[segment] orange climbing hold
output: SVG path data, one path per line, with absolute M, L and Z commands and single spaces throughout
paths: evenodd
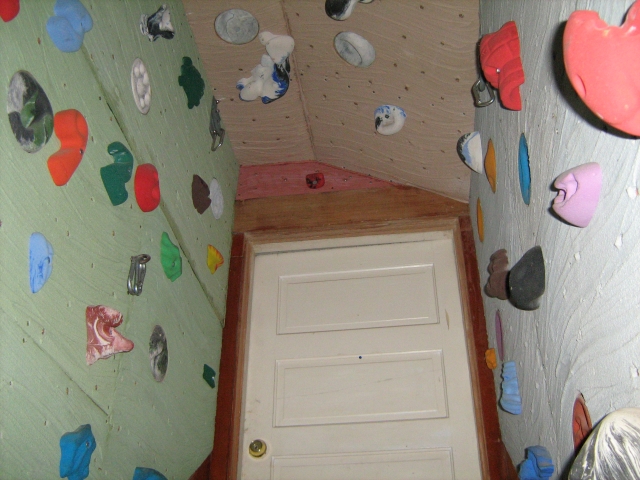
M 493 348 L 486 350 L 485 355 L 485 360 L 488 367 L 489 368 L 493 370 L 493 369 L 497 368 L 497 365 L 496 350 Z
M 68 182 L 82 160 L 86 148 L 88 137 L 88 126 L 86 120 L 79 111 L 72 109 L 57 112 L 54 117 L 54 131 L 61 144 L 61 148 L 48 158 L 48 168 L 55 185 L 62 186 Z
M 485 241 L 484 240 L 484 228 L 483 213 L 481 205 L 480 198 L 478 198 L 477 201 L 477 206 L 476 210 L 477 216 L 477 224 L 478 236 L 481 242 Z
M 497 170 L 495 154 L 495 150 L 491 139 L 489 139 L 487 147 L 487 151 L 485 156 L 484 165 L 485 172 L 490 185 L 493 192 L 496 193 Z

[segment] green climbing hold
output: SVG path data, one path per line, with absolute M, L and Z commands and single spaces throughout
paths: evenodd
M 130 151 L 120 142 L 113 142 L 107 146 L 108 153 L 113 157 L 114 163 L 101 168 L 100 173 L 104 185 L 111 202 L 115 206 L 120 205 L 126 201 L 128 197 L 128 193 L 124 185 L 131 179 L 133 167 L 133 157 Z
M 187 96 L 188 106 L 189 110 L 200 104 L 200 100 L 204 94 L 205 83 L 200 73 L 194 65 L 190 57 L 183 57 L 183 63 L 181 67 L 181 74 L 178 78 L 179 84 L 184 90 Z
M 179 278 L 182 272 L 182 261 L 179 248 L 172 243 L 167 233 L 163 231 L 161 242 L 161 263 L 165 274 L 172 282 Z
M 216 384 L 215 383 L 215 378 L 216 374 L 215 370 L 208 365 L 204 363 L 203 376 L 204 380 L 208 383 L 211 388 L 215 388 Z

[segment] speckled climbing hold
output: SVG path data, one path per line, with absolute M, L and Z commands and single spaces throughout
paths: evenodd
M 135 104 L 141 114 L 147 114 L 150 108 L 151 96 L 151 87 L 149 74 L 146 67 L 140 58 L 136 58 L 132 64 L 131 73 L 131 86 Z
M 493 369 L 497 368 L 497 364 L 496 351 L 494 348 L 490 348 L 485 351 L 485 361 L 488 367 L 489 368 L 493 370 Z
M 153 469 L 149 468 L 140 467 L 136 467 L 132 480 L 167 480 L 167 478 L 159 472 Z
M 141 15 L 139 26 L 142 34 L 148 37 L 150 41 L 154 41 L 161 37 L 167 39 L 174 39 L 175 29 L 171 23 L 170 9 L 164 3 L 154 14 L 150 15 L 145 14 Z
M 159 205 L 161 197 L 158 171 L 154 165 L 148 163 L 137 166 L 134 181 L 134 189 L 137 203 L 143 212 L 149 212 L 154 210 Z
M 53 131 L 53 110 L 45 92 L 36 80 L 29 72 L 20 70 L 13 75 L 10 82 L 7 95 L 7 109 L 10 126 L 16 139 L 23 150 L 29 153 L 37 152 L 49 141 Z
M 258 22 L 252 14 L 242 9 L 230 9 L 223 12 L 217 16 L 214 24 L 215 30 L 219 37 L 225 41 L 232 44 L 239 45 L 245 44 L 253 40 L 257 35 L 259 30 L 259 26 Z
M 0 17 L 4 22 L 8 22 L 14 19 L 18 15 L 20 8 L 20 0 L 0 0 Z
M 518 471 L 518 476 L 519 480 L 546 480 L 550 479 L 554 472 L 554 467 L 550 453 L 545 447 L 538 445 L 525 448 L 526 458 L 520 465 Z
M 47 165 L 52 178 L 55 185 L 62 186 L 68 182 L 80 163 L 84 155 L 86 149 L 88 138 L 88 125 L 83 115 L 77 110 L 71 109 L 58 112 L 54 117 L 54 130 L 56 135 L 60 141 L 61 145 L 60 149 L 55 153 L 49 157 Z
M 526 81 L 520 55 L 520 42 L 517 27 L 515 21 L 508 21 L 496 32 L 484 35 L 480 42 L 479 50 L 481 67 L 485 78 L 494 88 L 498 89 L 500 100 L 504 108 L 512 110 L 522 110 L 522 105 L 519 87 Z
M 86 319 L 87 337 L 86 360 L 87 365 L 91 365 L 99 359 L 105 359 L 115 354 L 131 351 L 134 347 L 134 343 L 121 335 L 116 329 L 123 321 L 122 314 L 116 310 L 106 306 L 100 305 L 95 306 L 87 306 L 85 314 Z
M 482 153 L 481 133 L 476 131 L 474 132 L 466 133 L 460 137 L 457 143 L 457 152 L 459 156 L 469 168 L 480 174 L 483 172 Z
M 491 255 L 489 265 L 487 269 L 490 275 L 484 289 L 487 296 L 498 298 L 502 300 L 507 300 L 508 294 L 507 278 L 509 273 L 508 264 L 509 263 L 506 249 L 500 249 Z
M 216 385 L 215 380 L 216 373 L 215 370 L 208 365 L 204 363 L 203 374 L 203 378 L 211 388 L 215 388 Z
M 306 175 L 306 183 L 309 189 L 318 189 L 323 187 L 325 183 L 325 178 L 323 173 L 319 172 Z
M 325 0 L 325 11 L 328 16 L 332 19 L 342 21 L 347 19 L 352 13 L 354 7 L 356 3 L 365 3 L 363 4 L 371 3 L 372 0 Z
M 168 366 L 168 349 L 166 335 L 164 330 L 160 325 L 156 325 L 153 330 L 149 342 L 149 355 L 152 374 L 154 378 L 157 382 L 161 382 L 164 380 Z
M 582 394 L 578 394 L 573 407 L 572 429 L 574 446 L 574 451 L 577 453 L 584 441 L 591 432 L 592 428 L 592 424 L 588 408 Z
M 30 286 L 32 293 L 37 293 L 44 285 L 49 278 L 52 271 L 53 252 L 53 247 L 41 233 L 35 232 L 30 236 L 29 247 L 29 268 Z
M 224 262 L 222 255 L 216 248 L 211 245 L 208 245 L 207 261 L 207 265 L 212 274 L 216 272 L 216 271 Z
M 93 26 L 93 22 L 91 16 L 87 10 L 79 0 L 57 0 L 54 6 L 54 16 L 49 18 L 46 24 L 47 31 L 54 45 L 60 50 L 68 53 L 77 51 L 81 48 L 85 33 L 91 30 Z
M 351 65 L 362 68 L 366 68 L 374 62 L 376 54 L 374 48 L 369 41 L 357 33 L 351 32 L 340 32 L 334 39 L 334 46 L 336 51 L 341 58 Z
M 376 108 L 374 113 L 375 127 L 377 132 L 383 135 L 391 135 L 400 131 L 404 125 L 406 118 L 406 112 L 400 107 L 392 105 L 383 105 Z
M 508 277 L 509 297 L 510 302 L 517 308 L 524 310 L 534 310 L 538 308 L 540 304 L 540 299 L 545 291 L 545 267 L 543 254 L 541 246 L 535 246 L 527 251 L 511 270 Z
M 130 151 L 120 142 L 113 142 L 107 146 L 108 153 L 113 157 L 114 163 L 100 168 L 100 175 L 112 205 L 116 206 L 125 202 L 128 198 L 128 193 L 124 185 L 131 179 L 133 167 L 133 157 Z
M 161 239 L 161 263 L 165 274 L 172 282 L 179 278 L 182 272 L 182 261 L 179 248 L 172 243 L 167 233 L 163 232 Z
M 514 415 L 518 415 L 522 413 L 522 403 L 519 390 L 516 366 L 515 361 L 504 362 L 502 369 L 502 377 L 503 379 L 501 385 L 502 392 L 499 403 L 503 410 Z
M 488 139 L 487 150 L 485 156 L 484 163 L 484 167 L 487 178 L 493 192 L 495 193 L 497 188 L 497 168 L 494 145 L 493 144 L 492 139 Z
M 96 447 L 96 440 L 91 430 L 91 426 L 87 424 L 81 426 L 73 432 L 68 432 L 62 435 L 60 439 L 61 458 L 59 468 L 59 474 L 60 478 L 67 478 L 70 480 L 82 480 L 88 477 L 90 472 L 90 463 L 92 454 Z
M 209 185 L 209 197 L 211 200 L 211 207 L 213 215 L 216 220 L 220 219 L 224 211 L 224 199 L 221 188 L 217 179 L 213 178 Z
M 483 242 L 484 240 L 484 227 L 483 212 L 480 199 L 479 197 L 477 200 L 476 208 L 477 224 L 478 236 L 480 241 Z
M 183 89 L 187 97 L 187 105 L 190 110 L 195 106 L 199 106 L 200 100 L 204 94 L 205 83 L 200 73 L 194 65 L 190 57 L 183 57 L 183 63 L 181 67 L 181 74 L 178 78 L 178 83 Z
M 527 141 L 524 133 L 522 133 L 520 137 L 518 155 L 518 163 L 520 186 L 521 193 L 523 200 L 526 205 L 530 205 L 531 189 L 531 181 L 530 172 L 529 155 Z
M 211 200 L 209 197 L 210 191 L 209 187 L 203 179 L 199 176 L 194 174 L 192 181 L 192 199 L 193 205 L 199 214 L 203 214 L 211 204 Z
M 502 323 L 501 314 L 498 309 L 495 314 L 495 327 L 496 343 L 499 357 L 500 361 L 504 361 L 504 349 L 503 330 Z
M 586 227 L 589 223 L 594 214 L 599 201 L 602 182 L 602 174 L 599 164 L 592 162 L 575 167 L 562 173 L 554 182 L 554 187 L 558 190 L 558 194 L 554 200 L 552 206 L 554 212 L 567 222 L 578 227 Z

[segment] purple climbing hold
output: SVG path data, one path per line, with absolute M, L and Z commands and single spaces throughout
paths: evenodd
M 558 194 L 554 200 L 552 207 L 555 213 L 569 223 L 578 227 L 586 227 L 589 223 L 594 214 L 599 201 L 602 182 L 602 174 L 599 164 L 592 162 L 575 167 L 559 175 L 554 183 L 554 187 L 558 190 Z

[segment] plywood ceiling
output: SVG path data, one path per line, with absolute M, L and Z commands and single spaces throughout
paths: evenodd
M 219 109 L 236 157 L 241 166 L 314 160 L 379 178 L 422 188 L 468 202 L 470 171 L 456 155 L 456 144 L 460 135 L 473 130 L 474 110 L 470 89 L 477 77 L 476 44 L 479 38 L 479 0 L 374 0 L 370 4 L 357 3 L 349 19 L 335 22 L 325 14 L 323 0 L 183 0 L 207 76 L 220 103 Z M 258 100 L 251 102 L 240 101 L 235 85 L 240 78 L 248 77 L 266 50 L 257 38 L 245 45 L 232 45 L 217 37 L 213 23 L 219 14 L 230 8 L 239 8 L 251 12 L 259 22 L 261 31 L 291 35 L 296 43 L 291 59 L 291 84 L 285 96 L 267 105 Z M 334 36 L 343 31 L 353 31 L 365 37 L 376 49 L 376 61 L 368 68 L 353 67 L 339 57 L 333 46 Z M 398 105 L 408 113 L 404 128 L 395 135 L 385 136 L 374 131 L 374 110 L 384 104 Z

